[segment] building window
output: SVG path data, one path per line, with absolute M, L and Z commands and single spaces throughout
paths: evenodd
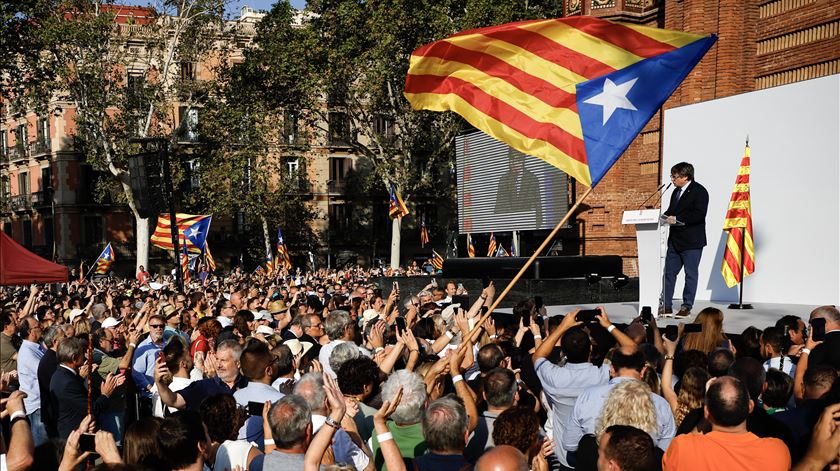
M 350 142 L 350 121 L 346 113 L 340 112 L 331 112 L 329 115 L 329 145 L 334 146 L 349 146 Z
M 9 177 L 4 175 L 4 176 L 0 177 L 0 196 L 7 198 L 11 196 L 11 190 Z
M 198 129 L 199 111 L 196 107 L 179 106 L 179 125 L 181 130 L 180 133 L 181 138 L 185 141 L 194 141 L 198 139 Z
M 286 158 L 285 161 L 286 170 L 289 177 L 295 176 L 299 172 L 300 166 L 298 158 Z
M 196 80 L 196 64 L 191 62 L 182 62 L 180 65 L 180 78 L 185 81 L 190 80 Z
M 30 187 L 29 176 L 28 172 L 22 172 L 18 174 L 18 195 L 25 195 L 30 193 Z
M 349 204 L 339 203 L 334 203 L 329 205 L 329 224 L 330 230 L 335 232 L 348 231 L 351 229 L 351 207 Z
M 285 110 L 283 118 L 283 143 L 287 145 L 295 145 L 300 143 L 298 126 L 299 126 L 298 112 L 293 110 Z
M 394 125 L 393 121 L 389 118 L 385 116 L 379 116 L 375 117 L 374 126 L 374 131 L 384 143 L 390 143 L 393 141 L 395 133 L 394 130 Z
M 338 191 L 343 191 L 346 185 L 346 180 L 350 171 L 352 168 L 352 161 L 350 158 L 338 157 L 330 157 L 330 167 L 329 174 L 330 186 L 329 190 L 333 192 Z
M 23 245 L 28 249 L 32 249 L 32 221 L 29 219 L 25 219 L 22 221 L 23 233 Z
M 38 118 L 37 127 L 37 142 L 41 143 L 45 143 L 49 142 L 50 133 L 49 122 L 47 118 Z
M 54 233 L 53 218 L 48 216 L 49 217 L 44 218 L 44 224 L 45 244 L 48 250 L 52 251 L 54 247 Z
M 84 217 L 84 231 L 83 235 L 84 237 L 83 242 L 86 244 L 101 244 L 104 240 L 103 220 L 101 216 L 95 215 Z
M 5 157 L 8 155 L 8 138 L 7 131 L 4 129 L 0 131 L 0 153 L 2 153 L 2 156 Z
M 46 167 L 41 169 L 41 181 L 40 190 L 45 191 L 52 190 L 52 172 L 51 167 Z
M 194 190 L 200 188 L 200 176 L 199 171 L 200 163 L 198 159 L 194 159 L 187 162 L 189 173 L 190 189 Z

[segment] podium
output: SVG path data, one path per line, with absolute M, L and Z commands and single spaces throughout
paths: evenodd
M 636 231 L 638 258 L 639 288 L 639 312 L 642 306 L 651 306 L 654 314 L 658 312 L 660 295 L 662 291 L 664 262 L 664 258 L 667 250 L 667 225 L 660 225 L 661 209 L 625 210 L 622 219 L 622 224 L 635 225 Z

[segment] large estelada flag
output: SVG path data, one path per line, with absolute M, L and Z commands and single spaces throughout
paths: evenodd
M 185 241 L 188 252 L 197 254 L 201 253 L 204 248 L 212 219 L 212 215 L 193 215 L 178 213 L 176 217 L 178 228 L 178 237 Z M 168 214 L 160 214 L 157 220 L 157 224 L 154 232 L 150 240 L 151 244 L 157 247 L 167 250 L 173 250 L 170 219 Z
M 110 270 L 111 266 L 115 260 L 115 253 L 110 242 L 103 250 L 95 262 L 95 267 L 94 274 L 106 274 Z
M 755 267 L 755 259 L 751 212 L 750 179 L 750 147 L 746 146 L 725 218 L 723 230 L 728 232 L 721 269 L 722 275 L 728 287 L 732 287 L 743 281 L 742 277 L 754 273 Z M 742 275 L 742 255 L 743 257 L 743 276 Z
M 389 183 L 389 215 L 391 219 L 401 218 L 409 214 L 409 212 L 402 198 L 396 189 L 394 183 Z
M 589 17 L 523 21 L 462 32 L 416 49 L 411 56 L 404 94 L 414 109 L 456 112 L 478 129 L 522 152 L 537 157 L 558 168 L 588 186 L 596 185 L 664 102 L 714 43 L 716 37 L 621 23 Z

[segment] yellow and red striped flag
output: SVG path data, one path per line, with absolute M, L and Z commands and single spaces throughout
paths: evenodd
M 488 248 L 487 253 L 487 257 L 492 257 L 496 255 L 497 247 L 497 242 L 493 232 L 491 232 Z
M 424 248 L 426 244 L 429 244 L 430 240 L 429 234 L 425 223 L 425 219 L 424 217 L 421 221 L 420 239 L 421 245 Z
M 183 235 L 180 243 L 182 251 L 180 255 L 180 261 L 184 286 L 188 285 L 191 281 L 190 272 L 190 260 L 187 247 L 186 241 Z
M 204 253 L 207 265 L 211 273 L 215 271 L 217 266 L 214 258 L 209 248 L 209 242 L 205 242 Z
M 747 144 L 741 163 L 726 215 L 723 230 L 729 232 L 722 260 L 721 273 L 728 287 L 732 287 L 743 281 L 742 277 L 754 273 L 755 267 L 755 259 L 751 212 L 750 183 L 750 149 Z M 743 276 L 742 275 L 742 254 L 743 256 Z
M 590 187 L 597 184 L 636 136 L 717 39 L 714 35 L 700 35 L 616 22 L 590 17 L 571 17 L 559 19 L 530 20 L 461 32 L 417 49 L 412 54 L 403 94 L 415 109 L 456 112 L 478 129 L 522 152 L 540 158 Z
M 470 234 L 467 234 L 467 249 L 468 257 L 470 258 L 474 258 L 475 256 L 475 247 L 472 241 L 471 236 Z
M 104 249 L 99 256 L 95 262 L 96 267 L 94 271 L 95 274 L 106 274 L 110 270 L 111 266 L 115 260 L 115 253 L 110 242 Z
M 432 264 L 436 270 L 442 270 L 443 268 L 444 259 L 443 256 L 438 253 L 433 248 L 433 253 Z

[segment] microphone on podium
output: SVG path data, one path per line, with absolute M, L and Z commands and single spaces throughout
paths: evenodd
M 660 192 L 666 184 L 664 183 L 663 183 L 640 204 L 637 209 L 642 210 L 644 207 L 645 203 L 647 203 L 652 197 Z M 661 199 L 661 193 L 660 196 L 657 200 Z M 669 182 L 668 186 L 672 185 Z M 666 190 L 667 192 L 667 187 Z
M 654 202 L 654 206 L 658 205 L 665 193 L 673 184 L 673 182 L 669 182 L 667 186 L 660 194 L 655 203 Z

